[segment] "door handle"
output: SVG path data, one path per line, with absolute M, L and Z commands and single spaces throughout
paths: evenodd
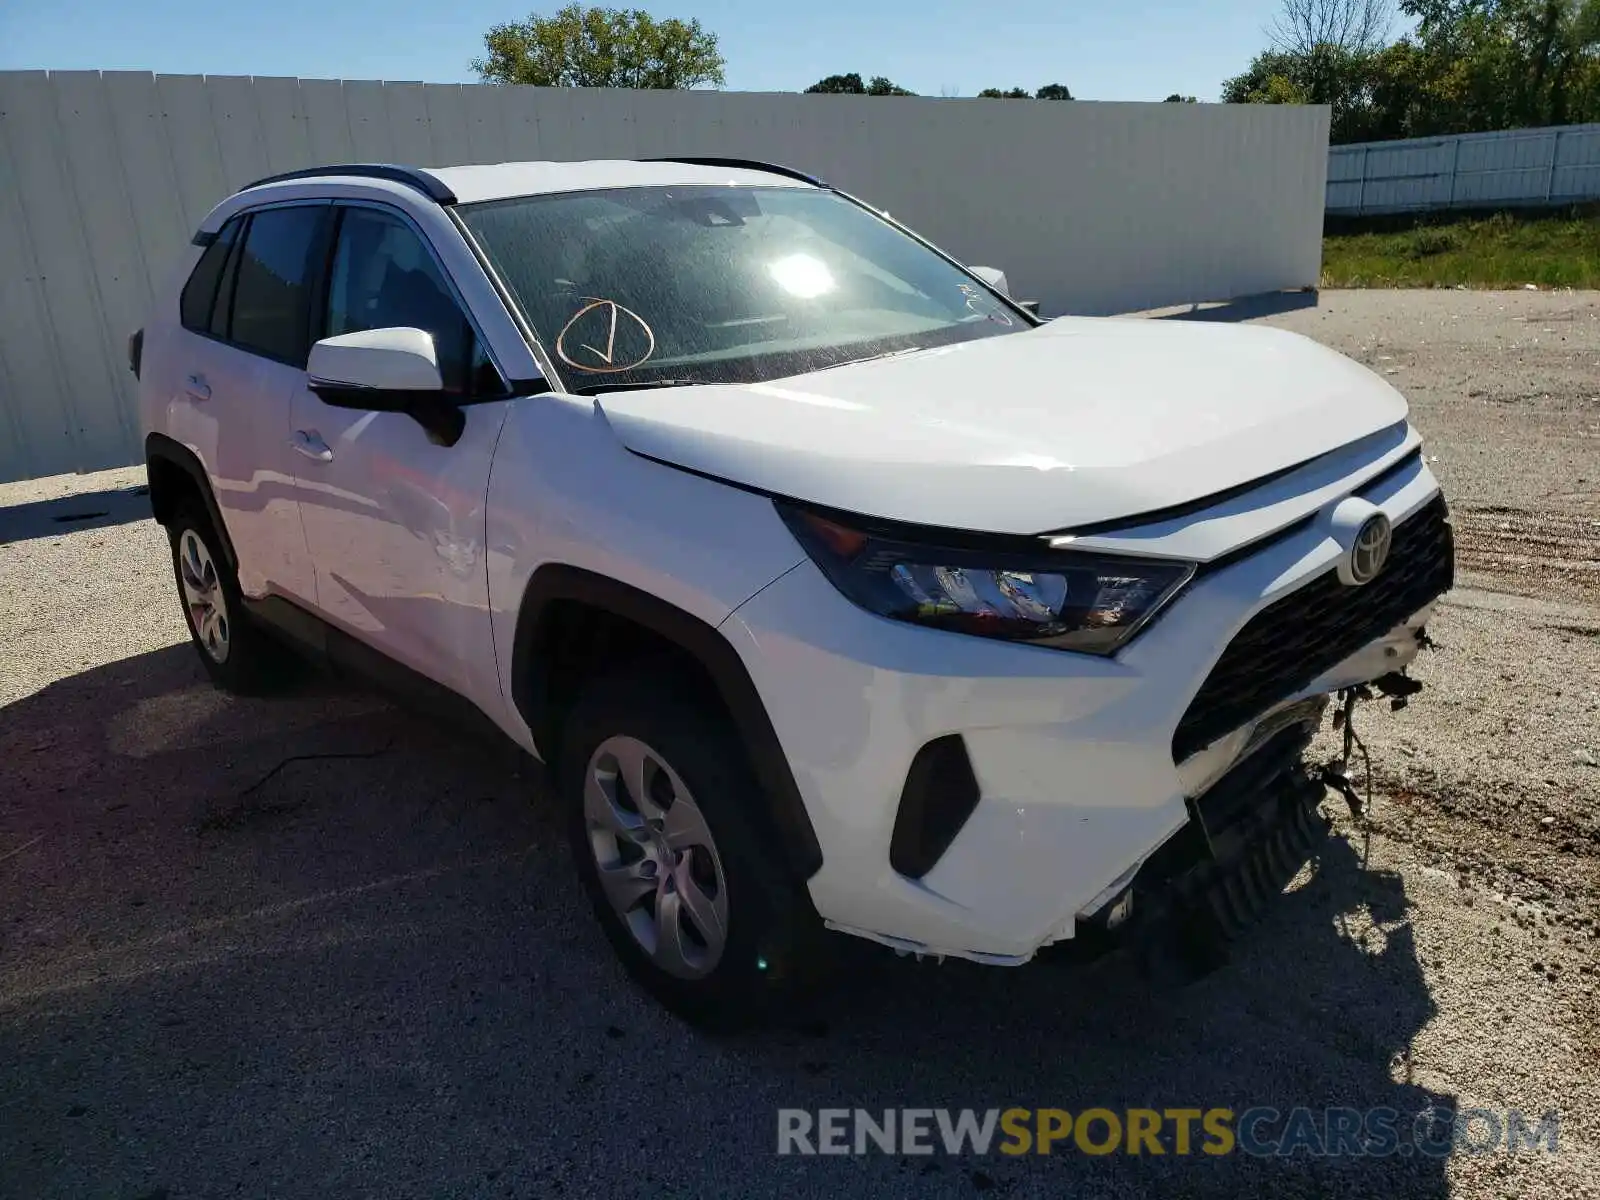
M 211 399 L 211 390 L 203 375 L 199 374 L 190 374 L 185 381 L 185 394 L 193 400 L 202 402 Z
M 323 463 L 331 462 L 334 457 L 333 451 L 316 431 L 296 430 L 290 441 L 291 448 L 305 457 Z

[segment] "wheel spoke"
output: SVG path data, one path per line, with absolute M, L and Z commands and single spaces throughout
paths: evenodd
M 709 847 L 713 845 L 713 840 L 703 815 L 697 805 L 681 792 L 665 815 L 663 829 L 669 846 L 680 853 L 692 847 Z
M 691 858 L 686 854 L 674 869 L 673 878 L 682 909 L 692 921 L 713 958 L 720 952 L 726 936 L 723 919 L 716 903 L 693 877 L 691 871 Z
M 666 970 L 676 975 L 692 973 L 693 969 L 688 960 L 682 925 L 682 903 L 679 894 L 672 890 L 663 890 L 657 900 L 655 918 L 656 943 L 655 956 L 659 964 Z
M 624 915 L 634 909 L 644 897 L 656 889 L 657 881 L 653 873 L 653 864 L 647 868 L 648 859 L 643 859 L 630 863 L 598 864 L 598 874 L 602 886 L 617 912 Z
M 585 782 L 585 809 L 591 828 L 598 828 L 631 842 L 637 842 L 644 822 L 637 816 L 624 810 L 616 801 L 613 792 L 617 783 L 614 779 L 608 784 L 597 771 L 590 770 Z
M 649 786 L 652 776 L 662 768 L 648 748 L 643 743 L 631 738 L 619 739 L 612 752 L 618 767 L 618 776 L 626 789 L 629 798 L 638 812 L 645 820 L 659 821 L 664 815 L 660 807 L 649 795 Z

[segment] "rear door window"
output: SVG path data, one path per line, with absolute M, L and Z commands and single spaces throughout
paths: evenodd
M 256 211 L 252 216 L 236 266 L 237 278 L 233 283 L 231 316 L 225 337 L 242 348 L 303 369 L 308 352 L 310 298 L 314 276 L 313 255 L 319 245 L 323 222 L 330 209 L 325 205 L 302 205 Z

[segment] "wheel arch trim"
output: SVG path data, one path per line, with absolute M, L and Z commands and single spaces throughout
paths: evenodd
M 165 434 L 153 432 L 147 435 L 145 442 L 146 473 L 152 512 L 158 524 L 167 525 L 174 514 L 165 500 L 151 468 L 157 460 L 177 469 L 189 478 L 195 487 L 219 540 L 230 569 L 237 570 L 238 560 L 230 535 L 210 483 L 209 477 L 202 462 L 192 450 Z
M 822 854 L 810 817 L 765 705 L 738 651 L 714 626 L 665 600 L 615 579 L 565 564 L 547 564 L 536 569 L 522 597 L 514 636 L 510 677 L 512 700 L 542 753 L 554 744 L 554 711 L 537 651 L 548 616 L 559 601 L 577 603 L 635 623 L 677 647 L 702 667 L 728 712 L 767 800 L 771 821 L 785 844 L 777 848 L 801 880 L 809 879 L 822 865 Z

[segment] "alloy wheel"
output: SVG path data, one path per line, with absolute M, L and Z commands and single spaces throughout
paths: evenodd
M 218 664 L 226 662 L 230 647 L 230 623 L 226 599 L 211 555 L 204 542 L 193 528 L 183 530 L 179 543 L 179 575 L 190 626 L 196 639 L 209 657 Z
M 703 812 L 681 777 L 657 751 L 638 739 L 619 735 L 606 739 L 591 755 L 584 777 L 583 805 L 588 839 L 603 892 L 617 916 L 655 966 L 678 978 L 699 979 L 716 969 L 726 945 L 729 914 L 726 878 L 718 850 Z

